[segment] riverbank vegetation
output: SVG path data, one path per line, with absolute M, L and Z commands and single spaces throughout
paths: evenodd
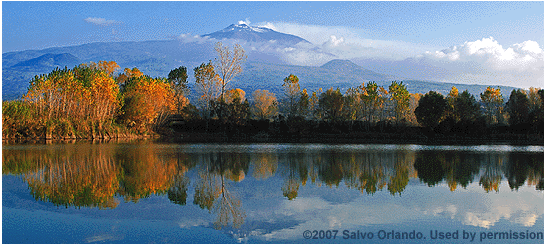
M 23 139 L 34 138 L 59 139 L 68 138 L 103 139 L 150 135 L 164 135 L 182 141 L 304 142 L 428 142 L 439 139 L 443 142 L 456 141 L 517 141 L 521 143 L 543 143 L 543 89 L 513 90 L 506 101 L 498 88 L 488 87 L 477 99 L 466 90 L 460 92 L 453 86 L 446 96 L 433 91 L 423 94 L 411 94 L 403 82 L 394 81 L 387 89 L 372 81 L 345 90 L 338 88 L 320 88 L 312 92 L 301 88 L 298 77 L 292 74 L 281 79 L 284 95 L 280 98 L 267 90 L 256 90 L 249 99 L 245 92 L 233 83 L 233 79 L 243 70 L 242 66 L 246 59 L 245 51 L 237 44 L 231 49 L 219 43 L 216 47 L 218 58 L 193 69 L 195 84 L 188 81 L 187 67 L 174 68 L 166 78 L 154 78 L 144 74 L 137 68 L 126 68 L 119 74 L 120 67 L 114 61 L 82 64 L 72 69 L 56 69 L 49 74 L 36 76 L 30 82 L 27 94 L 21 100 L 4 101 L 2 105 L 2 139 Z M 196 98 L 192 103 L 188 98 Z

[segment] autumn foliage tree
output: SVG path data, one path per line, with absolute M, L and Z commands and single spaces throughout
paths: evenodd
M 319 108 L 323 114 L 323 118 L 330 121 L 335 121 L 342 120 L 343 114 L 342 110 L 344 105 L 344 98 L 339 89 L 330 88 L 326 91 L 322 93 L 319 99 Z
M 253 106 L 252 111 L 256 118 L 261 119 L 269 119 L 275 116 L 278 112 L 277 100 L 274 94 L 266 90 L 256 90 L 253 94 L 253 99 L 254 103 Z
M 396 122 L 400 123 L 404 120 L 409 109 L 409 101 L 410 95 L 402 81 L 398 83 L 395 81 L 390 84 L 389 90 L 393 104 Z
M 301 97 L 301 91 L 299 82 L 299 78 L 295 75 L 294 74 L 290 74 L 290 75 L 285 78 L 284 77 L 283 84 L 284 92 L 285 96 L 288 101 L 287 108 L 288 108 L 288 112 L 290 116 L 295 116 L 298 112 L 300 99 Z
M 217 72 L 220 78 L 221 94 L 222 101 L 223 99 L 229 82 L 242 72 L 242 64 L 246 61 L 247 57 L 243 48 L 239 44 L 235 44 L 232 51 L 227 46 L 223 46 L 222 42 L 218 42 L 215 46 L 215 50 L 218 54 L 218 57 L 215 63 Z
M 482 103 L 484 104 L 487 115 L 488 124 L 499 123 L 503 122 L 503 99 L 499 88 L 487 87 L 485 91 L 482 93 L 480 95 Z
M 124 105 L 122 108 L 122 118 L 127 125 L 134 128 L 140 132 L 145 132 L 162 123 L 165 118 L 175 107 L 173 92 L 170 87 L 169 82 L 165 79 L 155 79 L 148 76 L 141 76 L 137 77 L 130 77 L 126 82 L 123 93 Z
M 72 69 L 56 69 L 49 74 L 38 76 L 31 80 L 27 94 L 24 96 L 24 100 L 32 105 L 36 113 L 36 119 L 45 129 L 45 134 L 50 135 L 54 129 L 55 122 L 64 122 L 65 129 L 58 129 L 63 131 L 62 135 L 75 135 L 74 130 L 87 132 L 91 130 L 93 135 L 98 131 L 102 131 L 105 123 L 110 124 L 114 117 L 119 107 L 119 100 L 118 98 L 119 88 L 115 81 L 108 72 L 95 67 L 85 66 L 80 66 Z
M 214 67 L 210 61 L 208 64 L 203 63 L 199 66 L 194 69 L 195 83 L 195 87 L 200 96 L 198 100 L 199 108 L 205 118 L 209 118 L 211 114 L 212 108 L 212 103 L 220 94 L 220 86 L 221 80 L 218 74 L 215 72 Z

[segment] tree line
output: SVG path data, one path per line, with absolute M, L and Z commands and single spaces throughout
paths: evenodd
M 82 64 L 73 68 L 56 69 L 46 75 L 35 76 L 30 82 L 27 94 L 20 100 L 3 103 L 3 138 L 43 136 L 78 138 L 109 138 L 118 136 L 122 133 L 145 134 L 155 132 L 169 135 L 172 128 L 178 132 L 200 132 L 240 134 L 248 132 L 282 136 L 305 136 L 315 133 L 391 132 L 422 126 L 424 131 L 448 134 L 476 134 L 489 128 L 506 127 L 505 132 L 543 134 L 543 89 L 513 90 L 506 104 L 498 88 L 489 87 L 481 94 L 479 102 L 467 90 L 460 92 L 453 86 L 446 97 L 434 91 L 423 94 L 411 94 L 403 82 L 393 81 L 387 89 L 372 81 L 350 88 L 343 92 L 338 88 L 320 89 L 309 92 L 301 87 L 297 76 L 292 74 L 282 79 L 283 97 L 279 99 L 267 90 L 255 90 L 250 102 L 242 88 L 232 88 L 231 82 L 243 71 L 243 65 L 247 58 L 244 49 L 236 43 L 232 48 L 216 43 L 215 48 L 218 55 L 214 61 L 203 63 L 193 69 L 195 84 L 189 83 L 187 67 L 182 66 L 171 70 L 167 78 L 154 78 L 144 74 L 137 68 L 126 68 L 120 73 L 116 72 L 121 68 L 114 61 Z M 192 86 L 197 99 L 193 104 L 189 99 Z

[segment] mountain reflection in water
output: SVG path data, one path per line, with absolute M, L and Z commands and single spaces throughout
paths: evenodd
M 283 179 L 279 195 L 293 200 L 300 196 L 300 188 L 309 185 L 330 187 L 343 187 L 360 191 L 365 196 L 379 192 L 387 192 L 393 196 L 400 196 L 407 188 L 411 179 L 416 179 L 430 187 L 445 183 L 451 192 L 476 183 L 487 192 L 498 192 L 502 189 L 517 190 L 525 185 L 543 191 L 543 175 L 544 169 L 542 152 L 443 150 L 420 149 L 401 147 L 380 150 L 376 147 L 357 148 L 310 146 L 305 148 L 282 145 L 245 145 L 241 146 L 207 145 L 115 144 L 75 144 L 70 145 L 36 146 L 3 146 L 2 169 L 4 175 L 16 175 L 26 182 L 33 197 L 38 200 L 66 207 L 95 207 L 101 209 L 115 209 L 120 203 L 119 198 L 136 203 L 141 199 L 155 195 L 167 196 L 170 201 L 181 206 L 189 206 L 188 199 L 201 208 L 215 214 L 214 228 L 220 229 L 229 225 L 238 229 L 245 221 L 246 215 L 240 195 L 231 186 L 246 179 L 252 179 L 261 182 L 278 175 Z M 187 195 L 192 191 L 192 198 Z

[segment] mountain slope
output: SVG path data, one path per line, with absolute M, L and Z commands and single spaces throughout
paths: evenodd
M 72 66 L 79 63 L 79 59 L 73 55 L 68 53 L 56 54 L 51 54 L 49 53 L 38 57 L 15 64 L 11 67 L 16 68 L 39 68 L 52 69 L 56 67 Z
M 393 79 L 389 76 L 377 73 L 373 71 L 364 68 L 348 60 L 344 60 L 334 59 L 324 64 L 320 68 L 333 72 L 333 73 L 346 74 L 374 81 L 390 80 Z

